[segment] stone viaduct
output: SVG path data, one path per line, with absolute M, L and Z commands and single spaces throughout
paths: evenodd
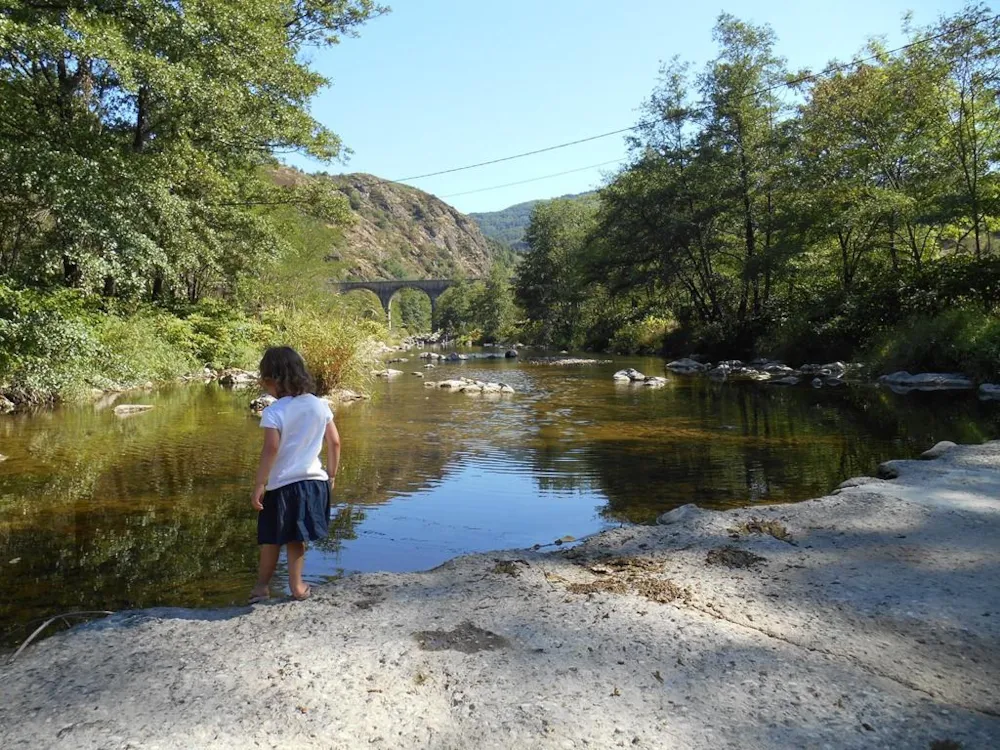
M 424 292 L 430 300 L 431 304 L 432 318 L 436 307 L 437 299 L 449 288 L 457 283 L 454 279 L 430 279 L 428 280 L 397 280 L 375 281 L 332 282 L 331 287 L 337 294 L 361 289 L 368 290 L 376 294 L 382 305 L 391 324 L 390 308 L 392 299 L 397 292 L 403 289 L 416 289 Z

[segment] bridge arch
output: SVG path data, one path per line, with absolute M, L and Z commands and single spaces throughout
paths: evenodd
M 348 282 L 334 282 L 330 285 L 337 294 L 360 289 L 364 289 L 372 292 L 378 297 L 391 327 L 391 306 L 392 300 L 396 293 L 404 289 L 415 289 L 424 292 L 430 300 L 432 320 L 436 309 L 436 304 L 439 297 L 458 282 L 450 279 L 427 279 L 421 280 L 362 281 Z

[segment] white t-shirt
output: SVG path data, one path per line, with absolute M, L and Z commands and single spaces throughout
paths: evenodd
M 328 403 L 311 394 L 305 394 L 295 397 L 287 396 L 279 399 L 262 411 L 260 427 L 276 429 L 280 434 L 279 449 L 266 486 L 267 491 L 304 480 L 328 480 L 328 475 L 321 465 L 319 457 L 327 424 L 334 419 Z

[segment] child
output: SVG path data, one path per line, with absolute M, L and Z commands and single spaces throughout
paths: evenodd
M 258 512 L 259 575 L 248 602 L 252 604 L 269 599 L 269 585 L 277 564 L 281 546 L 286 546 L 289 583 L 292 596 L 299 601 L 309 598 L 311 590 L 302 580 L 306 542 L 325 538 L 328 534 L 330 497 L 340 458 L 340 438 L 328 404 L 312 394 L 314 383 L 300 355 L 291 347 L 273 347 L 266 351 L 260 364 L 261 382 L 266 391 L 278 399 L 262 411 L 261 423 L 265 436 L 252 497 L 252 505 Z M 328 474 L 321 466 L 319 454 L 325 438 Z

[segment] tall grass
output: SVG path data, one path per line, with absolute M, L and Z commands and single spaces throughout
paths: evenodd
M 866 360 L 872 371 L 886 373 L 899 370 L 909 370 L 913 372 L 961 372 L 985 381 L 997 382 L 1000 377 L 1000 317 L 984 314 L 980 308 L 958 308 L 935 315 L 911 318 L 878 337 L 867 353 Z
M 327 393 L 337 388 L 346 387 L 359 388 L 370 382 L 377 362 L 377 341 L 388 333 L 383 326 L 373 321 L 355 320 L 342 316 L 331 316 L 309 310 L 287 309 L 272 310 L 266 317 L 275 329 L 275 338 L 271 343 L 291 346 L 301 354 L 316 381 L 318 393 Z

